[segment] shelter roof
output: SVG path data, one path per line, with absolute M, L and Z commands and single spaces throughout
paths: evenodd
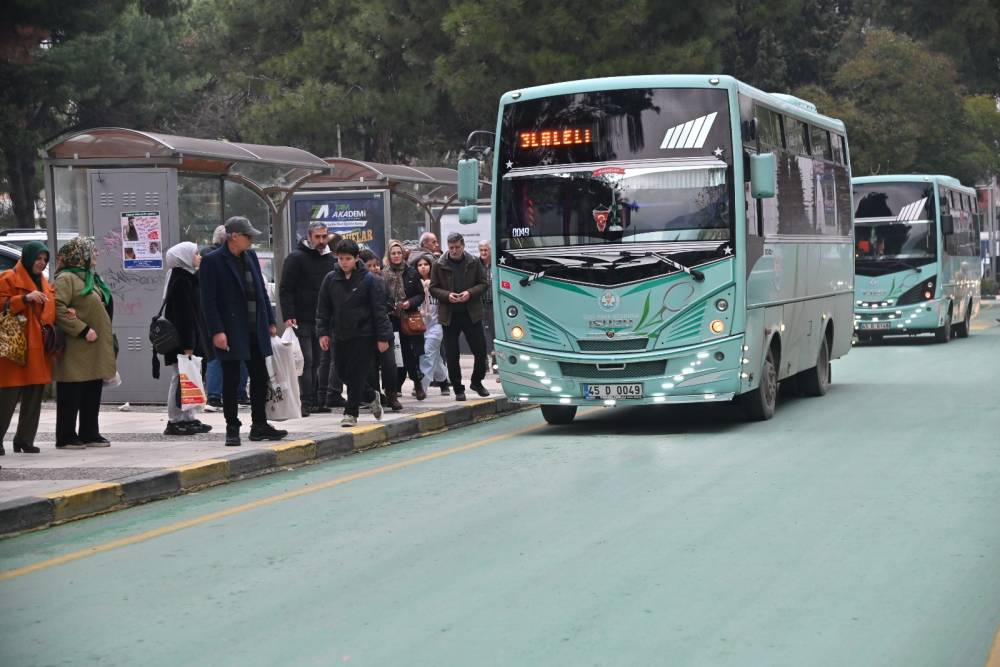
M 293 183 L 307 175 L 328 169 L 327 163 L 320 158 L 302 149 L 285 146 L 272 146 L 187 137 L 122 128 L 96 128 L 77 132 L 61 138 L 45 147 L 45 157 L 54 160 L 85 160 L 91 164 L 99 163 L 111 166 L 118 162 L 126 163 L 168 161 L 182 171 L 241 176 L 255 183 L 262 188 L 277 187 Z

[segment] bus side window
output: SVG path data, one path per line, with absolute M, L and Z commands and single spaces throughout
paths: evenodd
M 808 126 L 794 118 L 785 117 L 784 122 L 786 146 L 789 152 L 794 155 L 804 156 L 808 156 L 809 152 L 807 146 L 807 133 Z

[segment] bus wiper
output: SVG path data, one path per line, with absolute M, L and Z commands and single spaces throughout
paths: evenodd
M 918 273 L 922 273 L 921 268 L 913 265 L 903 260 L 894 258 L 884 258 L 880 259 L 876 258 L 866 258 L 862 257 L 861 260 L 876 265 L 887 263 L 899 266 L 903 266 L 913 270 Z
M 626 250 L 621 250 L 618 259 L 613 260 L 610 264 L 612 268 L 625 263 L 632 261 L 641 257 L 653 257 L 677 270 L 683 271 L 688 274 L 697 282 L 703 282 L 705 278 L 704 273 L 699 270 L 689 267 L 657 252 L 645 252 L 640 255 L 634 255 L 630 252 Z
M 555 272 L 567 268 L 567 266 L 556 261 L 551 261 L 551 259 L 549 264 L 539 271 L 533 272 L 519 280 L 519 285 L 526 287 L 528 286 L 536 280 L 546 275 L 550 275 Z

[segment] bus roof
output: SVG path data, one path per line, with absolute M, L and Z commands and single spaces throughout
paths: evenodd
M 727 75 L 700 74 L 696 75 L 638 75 L 577 80 L 548 84 L 510 91 L 501 96 L 501 105 L 553 96 L 593 91 L 641 88 L 722 88 L 736 91 L 765 104 L 772 109 L 827 129 L 842 133 L 846 132 L 845 126 L 841 121 L 810 110 L 806 101 L 787 95 L 779 95 L 767 93 Z
M 945 175 L 921 174 L 891 174 L 887 175 L 877 175 L 852 178 L 852 184 L 892 183 L 901 182 L 915 182 L 934 183 L 958 189 L 970 194 L 975 194 L 975 189 L 971 187 L 963 185 L 959 180 L 953 177 Z

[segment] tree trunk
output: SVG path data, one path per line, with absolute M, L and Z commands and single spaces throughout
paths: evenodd
M 36 172 L 34 147 L 29 146 L 25 147 L 14 137 L 7 137 L 2 139 L 0 146 L 4 156 L 7 176 L 16 227 L 29 228 L 35 228 L 35 206 L 37 195 L 35 188 L 35 178 Z

